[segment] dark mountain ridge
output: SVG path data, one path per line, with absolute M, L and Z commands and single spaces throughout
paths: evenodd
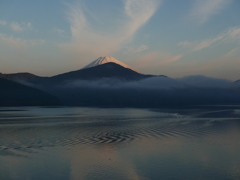
M 18 82 L 26 82 L 34 84 L 37 83 L 44 83 L 48 77 L 42 77 L 26 72 L 22 72 L 24 73 L 16 73 L 6 74 L 2 74 L 2 77 L 7 79 L 10 80 Z
M 4 78 L 0 78 L 0 106 L 53 106 L 62 105 L 61 101 L 57 98 L 54 96 L 42 91 L 41 90 L 30 87 L 11 81 Z

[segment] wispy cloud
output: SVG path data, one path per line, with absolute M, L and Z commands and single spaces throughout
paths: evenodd
M 60 47 L 65 50 L 72 51 L 79 53 L 83 56 L 91 55 L 92 56 L 108 56 L 112 55 L 119 50 L 124 47 L 127 43 L 131 42 L 131 40 L 136 33 L 153 15 L 156 11 L 158 7 L 159 1 L 155 0 L 123 0 L 124 4 L 123 15 L 125 15 L 123 19 L 116 21 L 116 25 L 115 23 L 114 26 L 118 27 L 117 30 L 112 31 L 107 34 L 97 30 L 90 25 L 92 25 L 85 14 L 81 4 L 80 3 L 68 5 L 68 19 L 70 23 L 72 38 L 71 42 L 66 44 L 61 44 Z M 143 48 L 147 48 L 142 46 L 139 50 L 143 50 Z M 110 23 L 109 26 L 113 26 Z M 105 28 L 108 29 L 108 27 Z
M 231 50 L 227 53 L 222 56 L 223 58 L 223 59 L 238 58 L 239 59 L 238 63 L 239 61 L 239 65 L 240 63 L 240 47 L 237 47 Z
M 191 51 L 198 51 L 205 48 L 209 47 L 214 43 L 219 40 L 223 38 L 221 37 L 217 37 L 212 39 L 207 39 L 200 42 L 196 41 L 197 42 L 189 42 L 187 41 L 181 42 L 177 45 L 181 46 L 186 47 L 191 49 Z
M 210 18 L 214 15 L 217 14 L 229 4 L 232 0 L 195 0 L 194 3 L 193 7 L 190 12 L 189 15 L 192 20 L 196 21 L 201 24 L 204 23 Z
M 240 43 L 240 27 L 231 27 L 233 28 L 229 28 L 228 31 L 222 34 L 224 42 L 235 42 Z
M 0 20 L 0 25 L 4 26 L 8 23 L 6 21 Z
M 127 52 L 125 53 L 130 54 L 134 54 L 142 52 L 148 49 L 148 46 L 144 45 L 139 45 L 141 46 L 132 46 L 128 48 L 127 47 Z
M 166 52 L 154 51 L 156 52 L 150 52 L 145 54 L 138 57 L 137 56 L 137 61 L 134 62 L 136 62 L 133 66 L 138 69 L 142 69 L 142 68 L 146 69 L 150 67 L 154 67 L 158 68 L 163 65 L 167 65 L 168 64 L 176 61 L 182 58 L 182 54 L 174 55 L 170 53 Z
M 157 9 L 158 5 L 159 5 L 160 1 L 154 0 L 125 0 L 125 13 L 130 19 L 128 23 L 126 25 L 126 36 L 131 36 L 136 33 L 136 31 L 148 21 L 153 15 Z
M 192 49 L 190 50 L 193 51 L 198 51 L 211 46 L 214 44 L 219 43 L 240 43 L 240 27 L 234 27 L 230 28 L 226 31 L 218 35 L 217 37 L 206 39 L 202 41 L 189 42 L 189 41 L 180 42 L 178 45 L 181 46 Z
M 165 59 L 164 63 L 167 63 L 174 62 L 180 59 L 180 57 L 181 59 L 183 55 L 181 54 L 171 57 L 170 57 L 166 59 Z
M 237 47 L 222 55 L 212 59 L 212 58 L 202 64 L 191 68 L 192 74 L 196 74 L 196 73 L 214 77 L 228 78 L 229 79 L 235 80 L 239 79 L 240 75 L 240 46 Z
M 10 48 L 24 49 L 28 48 L 32 46 L 44 44 L 43 43 L 46 41 L 42 40 L 27 40 L 20 38 L 15 38 L 11 36 L 10 37 L 4 34 L 1 34 L 0 32 L 0 42 L 1 42 L 7 46 L 12 47 Z
M 67 38 L 68 36 L 65 30 L 54 27 L 52 31 L 54 31 L 52 32 L 56 34 L 60 37 L 63 38 Z
M 0 39 L 3 43 L 4 44 L 11 47 L 16 48 L 26 48 L 28 47 L 27 42 L 27 41 L 20 38 L 7 37 L 6 35 L 2 34 L 0 34 Z
M 20 23 L 16 22 L 12 22 L 10 25 L 10 27 L 13 31 L 17 32 L 21 32 L 27 30 L 31 30 L 32 28 L 32 26 L 30 22 L 26 22 L 28 23 L 24 22 Z
M 65 31 L 61 29 L 57 28 L 54 28 L 53 31 L 58 33 L 59 34 L 63 34 Z

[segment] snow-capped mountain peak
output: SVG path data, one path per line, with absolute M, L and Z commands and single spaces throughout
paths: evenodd
M 123 63 L 120 61 L 112 57 L 99 57 L 99 58 L 95 60 L 86 66 L 81 69 L 84 69 L 93 67 L 107 63 L 115 63 L 122 66 L 122 67 L 130 69 L 136 72 L 140 73 L 140 72 L 132 68 L 124 63 Z

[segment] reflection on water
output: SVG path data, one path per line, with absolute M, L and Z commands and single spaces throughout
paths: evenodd
M 170 180 L 185 179 L 240 179 L 240 109 L 237 105 L 236 107 L 197 107 L 189 109 L 139 109 L 79 108 L 75 107 L 71 108 L 0 108 L 0 179 L 61 179 L 112 180 L 165 179 Z

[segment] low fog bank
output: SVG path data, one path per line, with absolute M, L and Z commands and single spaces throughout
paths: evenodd
M 105 78 L 93 81 L 82 80 L 65 82 L 64 84 L 59 85 L 59 87 L 64 88 L 81 88 L 85 87 L 94 88 L 113 89 L 130 88 L 136 89 L 134 88 L 149 89 L 162 89 L 183 88 L 204 88 L 208 89 L 211 88 L 215 88 L 232 89 L 237 88 L 240 84 L 232 82 L 228 80 L 222 79 L 218 79 L 202 76 L 188 76 L 186 77 L 173 79 L 173 78 L 160 77 L 156 76 L 157 77 L 153 77 L 144 79 L 137 81 L 126 81 L 118 79 L 112 78 Z
M 163 77 L 154 77 L 136 81 L 128 81 L 112 78 L 108 78 L 92 81 L 69 81 L 56 86 L 44 88 L 44 90 L 60 98 L 66 105 L 89 106 L 101 106 L 134 107 L 149 107 L 172 106 L 197 105 L 234 104 L 240 104 L 240 84 L 223 79 L 218 79 L 201 76 L 189 76 L 187 77 L 175 79 Z

